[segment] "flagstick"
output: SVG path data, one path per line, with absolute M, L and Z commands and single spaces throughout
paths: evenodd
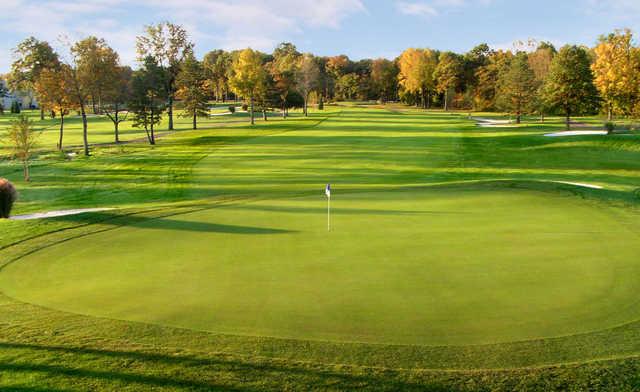
M 327 198 L 328 202 L 327 217 L 327 228 L 329 232 L 330 230 L 330 197 Z

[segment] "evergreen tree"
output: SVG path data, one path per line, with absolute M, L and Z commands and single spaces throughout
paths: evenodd
M 516 123 L 520 124 L 522 114 L 528 112 L 535 97 L 536 87 L 535 80 L 535 76 L 529 65 L 527 54 L 523 52 L 519 52 L 511 62 L 506 72 L 502 73 L 498 81 L 498 100 L 497 98 L 498 107 L 516 115 Z
M 160 123 L 162 114 L 166 109 L 167 92 L 166 91 L 166 71 L 156 61 L 153 57 L 149 56 L 145 60 L 142 68 L 134 73 L 132 80 L 132 95 L 129 104 L 129 110 L 134 113 L 133 122 L 133 127 L 140 127 L 144 128 L 151 146 L 155 144 L 155 125 Z

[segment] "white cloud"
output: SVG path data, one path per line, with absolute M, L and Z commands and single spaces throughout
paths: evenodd
M 401 14 L 422 17 L 431 17 L 439 15 L 443 12 L 455 9 L 460 9 L 467 6 L 476 5 L 486 6 L 491 4 L 493 0 L 446 0 L 410 1 L 400 0 L 396 2 L 396 8 Z
M 0 33 L 18 38 L 13 42 L 0 42 L 0 71 L 8 70 L 11 60 L 11 48 L 24 38 L 31 35 L 49 42 L 60 50 L 60 45 L 56 45 L 58 37 L 67 36 L 72 41 L 91 35 L 103 38 L 118 51 L 124 63 L 135 64 L 135 38 L 142 32 L 144 22 L 131 23 L 131 10 L 133 6 L 143 19 L 158 22 L 165 20 L 181 24 L 187 29 L 191 37 L 197 44 L 196 49 L 207 50 L 215 47 L 234 49 L 250 46 L 262 50 L 271 50 L 279 42 L 293 35 L 301 35 L 309 29 L 337 29 L 352 14 L 367 12 L 363 0 L 272 0 L 268 2 L 260 0 L 141 0 L 133 2 L 124 0 L 42 0 L 38 1 L 14 0 L 4 5 L 0 17 Z

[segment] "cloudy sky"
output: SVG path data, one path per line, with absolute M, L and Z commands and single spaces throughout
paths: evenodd
M 140 34 L 144 25 L 166 20 L 184 25 L 195 42 L 198 55 L 215 48 L 234 49 L 248 46 L 270 52 L 276 44 L 283 41 L 294 42 L 300 49 L 321 55 L 346 54 L 355 59 L 370 57 L 394 57 L 407 47 L 430 47 L 443 50 L 466 51 L 483 41 L 495 47 L 509 48 L 514 41 L 534 38 L 560 44 L 566 43 L 593 44 L 599 35 L 617 28 L 640 26 L 640 0 L 325 0 L 7 0 L 0 9 L 0 73 L 7 72 L 12 59 L 11 49 L 23 39 L 31 35 L 50 42 L 59 49 L 60 36 L 72 40 L 92 35 L 104 38 L 120 53 L 123 62 L 134 65 L 135 37 Z

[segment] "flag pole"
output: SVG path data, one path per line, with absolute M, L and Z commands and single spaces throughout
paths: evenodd
M 327 230 L 330 231 L 330 199 L 331 201 L 330 195 L 327 199 L 328 203 L 327 210 Z

